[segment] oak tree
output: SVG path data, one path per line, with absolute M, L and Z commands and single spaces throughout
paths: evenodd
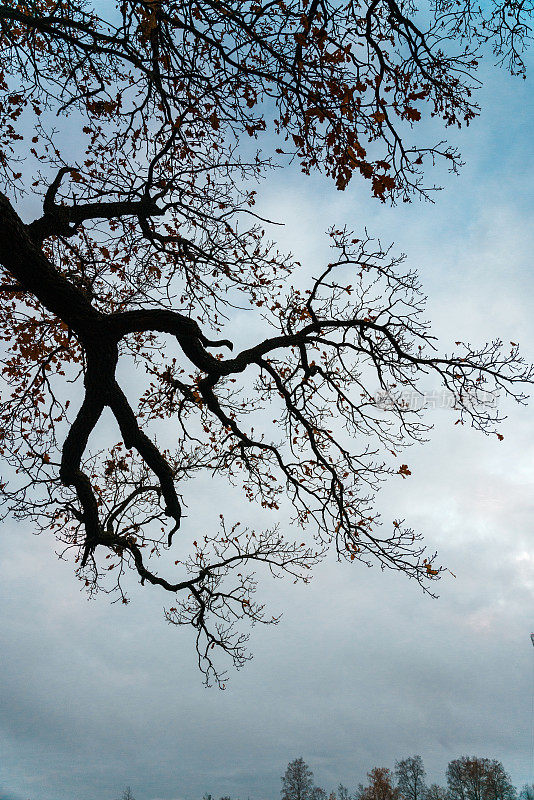
M 305 174 L 320 169 L 342 190 L 356 173 L 382 202 L 430 194 L 423 168 L 440 160 L 456 171 L 461 156 L 445 143 L 415 143 L 418 121 L 431 116 L 448 126 L 466 125 L 479 112 L 473 96 L 480 47 L 489 46 L 513 73 L 525 73 L 521 52 L 530 31 L 527 5 L 504 0 L 481 6 L 439 0 L 418 12 L 410 0 L 275 0 L 120 0 L 117 6 L 80 0 L 17 0 L 0 3 L 0 265 L 0 335 L 4 343 L 0 436 L 6 472 L 0 490 L 6 513 L 56 534 L 90 592 L 115 589 L 126 603 L 125 572 L 169 594 L 167 621 L 195 627 L 199 663 L 208 680 L 223 680 L 213 654 L 222 649 L 240 667 L 249 657 L 239 619 L 273 621 L 255 599 L 255 566 L 302 581 L 329 546 L 341 557 L 402 571 L 428 589 L 441 571 L 416 534 L 398 521 L 382 529 L 372 499 L 383 478 L 411 474 L 398 455 L 404 443 L 423 438 L 427 428 L 404 394 L 418 391 L 418 378 L 432 373 L 450 395 L 458 420 L 494 434 L 499 420 L 487 394 L 501 391 L 523 401 L 521 383 L 533 379 L 514 345 L 457 343 L 455 352 L 438 354 L 423 313 L 424 301 L 416 275 L 381 245 L 340 225 L 328 232 L 334 253 L 307 287 L 299 283 L 297 261 L 279 251 L 265 233 L 268 223 L 255 209 L 257 180 L 278 164 L 297 163 Z M 241 486 L 244 498 L 275 514 L 286 497 L 303 532 L 293 543 L 275 526 L 259 533 L 215 516 L 207 533 L 184 515 L 186 484 L 205 473 Z M 249 309 L 258 338 L 237 346 L 226 333 L 234 309 Z M 173 546 L 176 563 L 157 567 L 155 557 Z M 378 385 L 388 402 L 376 401 Z

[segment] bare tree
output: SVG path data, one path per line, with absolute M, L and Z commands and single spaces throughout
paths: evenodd
M 484 758 L 463 756 L 450 762 L 447 768 L 447 778 L 450 800 L 515 800 L 516 792 L 501 762 Z
M 447 790 L 441 786 L 435 783 L 433 783 L 427 788 L 425 796 L 425 800 L 447 800 L 448 797 Z
M 302 757 L 300 757 L 289 763 L 282 778 L 282 788 L 281 790 L 282 800 L 311 800 L 314 791 L 313 778 L 313 773 Z
M 386 247 L 341 225 L 331 229 L 332 258 L 307 286 L 291 284 L 299 264 L 267 239 L 267 221 L 255 209 L 257 183 L 273 166 L 296 160 L 305 172 L 321 169 L 343 190 L 355 174 L 368 181 L 373 195 L 384 201 L 429 194 L 422 168 L 439 160 L 457 170 L 460 155 L 445 144 L 406 143 L 420 119 L 431 114 L 447 126 L 467 123 L 479 112 L 473 98 L 479 47 L 489 41 L 513 72 L 523 73 L 522 48 L 529 36 L 527 5 L 497 0 L 494 6 L 434 3 L 424 28 L 411 0 L 373 0 L 360 5 L 326 0 L 244 3 L 233 0 L 123 0 L 114 14 L 83 0 L 37 0 L 31 3 L 0 3 L 1 105 L 5 111 L 0 132 L 0 336 L 8 348 L 1 365 L 5 388 L 0 409 L 0 451 L 11 479 L 0 484 L 5 511 L 57 536 L 89 592 L 115 590 L 126 604 L 125 572 L 168 594 L 167 621 L 194 626 L 199 664 L 208 681 L 224 682 L 214 654 L 223 651 L 240 667 L 250 658 L 239 620 L 274 622 L 255 598 L 255 568 L 303 581 L 330 546 L 340 557 L 401 571 L 428 589 L 442 570 L 414 532 L 397 519 L 388 531 L 381 529 L 373 495 L 388 475 L 406 479 L 411 469 L 397 457 L 403 445 L 425 437 L 427 427 L 404 395 L 421 393 L 419 379 L 432 374 L 450 395 L 456 420 L 497 435 L 498 414 L 487 403 L 489 393 L 502 391 L 523 402 L 521 383 L 533 380 L 516 347 L 496 341 L 477 348 L 459 341 L 449 354 L 439 355 L 423 313 L 424 300 L 417 278 Z M 193 518 L 183 524 L 186 484 L 201 473 L 220 477 L 241 487 L 245 498 L 276 514 L 285 497 L 302 532 L 288 541 L 274 524 L 261 533 L 215 518 L 205 532 Z M 259 336 L 236 349 L 223 328 L 236 308 L 245 307 L 252 313 Z M 105 413 L 117 428 L 101 445 L 89 446 Z M 269 127 L 281 146 L 258 152 L 249 146 Z M 155 558 L 180 538 L 174 565 L 157 568 Z
M 395 769 L 395 773 L 397 780 L 397 786 L 403 800 L 420 800 L 426 796 L 427 792 L 425 783 L 426 775 L 421 756 L 415 755 L 396 762 Z
M 486 800 L 516 800 L 517 794 L 515 787 L 512 785 L 510 777 L 504 768 L 501 762 L 497 760 L 491 760 L 487 767 L 487 773 L 485 791 L 485 796 Z

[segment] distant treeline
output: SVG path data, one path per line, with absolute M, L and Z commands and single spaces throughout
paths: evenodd
M 282 779 L 282 800 L 519 800 L 534 800 L 534 784 L 526 785 L 518 792 L 500 761 L 493 759 L 471 756 L 462 756 L 449 762 L 446 772 L 446 787 L 434 783 L 427 785 L 426 774 L 421 756 L 415 755 L 396 762 L 394 770 L 384 767 L 376 767 L 367 773 L 367 785 L 360 784 L 352 794 L 341 784 L 329 794 L 322 788 L 315 785 L 312 771 L 301 757 L 289 763 Z
M 357 789 L 351 793 L 341 782 L 337 788 L 329 793 L 315 784 L 312 770 L 301 756 L 289 763 L 282 778 L 281 800 L 534 800 L 534 784 L 524 785 L 520 791 L 513 785 L 501 762 L 494 759 L 472 756 L 462 756 L 449 762 L 446 772 L 446 786 L 427 783 L 426 774 L 421 756 L 415 755 L 396 762 L 394 770 L 384 767 L 375 767 L 367 773 L 367 783 L 358 785 Z M 119 800 L 135 800 L 129 788 L 125 791 Z M 202 800 L 216 800 L 212 794 L 205 794 Z M 228 796 L 221 796 L 218 800 L 233 800 Z

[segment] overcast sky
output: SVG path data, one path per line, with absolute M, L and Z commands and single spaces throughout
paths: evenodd
M 129 587 L 133 602 L 125 608 L 103 596 L 89 603 L 68 564 L 57 561 L 51 540 L 33 536 L 30 524 L 5 523 L 0 540 L 2 566 L 0 639 L 1 643 L 0 800 L 114 800 L 128 784 L 137 800 L 199 800 L 205 792 L 253 800 L 276 800 L 287 761 L 302 755 L 314 772 L 316 783 L 329 791 L 341 781 L 353 790 L 373 766 L 394 766 L 395 760 L 419 752 L 431 779 L 444 784 L 447 761 L 464 753 L 500 759 L 518 787 L 534 778 L 532 737 L 534 654 L 528 635 L 534 628 L 534 550 L 533 546 L 534 408 L 510 408 L 502 444 L 454 424 L 454 414 L 438 408 L 427 415 L 436 424 L 428 443 L 405 454 L 413 476 L 390 482 L 376 503 L 384 519 L 402 518 L 422 532 L 456 576 L 442 579 L 438 601 L 423 596 L 417 585 L 402 577 L 326 560 L 309 587 L 266 581 L 261 592 L 272 613 L 284 612 L 279 626 L 253 629 L 253 661 L 231 677 L 226 691 L 205 690 L 196 667 L 191 632 L 166 626 L 161 610 L 166 599 L 157 589 Z M 534 361 L 534 236 L 533 85 L 488 69 L 482 117 L 458 138 L 467 162 L 460 177 L 443 175 L 444 188 L 435 205 L 416 203 L 389 209 L 367 198 L 368 187 L 356 181 L 341 195 L 316 176 L 308 179 L 289 169 L 270 177 L 262 189 L 261 208 L 287 223 L 279 239 L 303 261 L 303 270 L 310 275 L 326 253 L 323 231 L 332 222 L 365 228 L 408 254 L 408 264 L 418 267 L 429 302 L 429 314 L 445 350 L 457 338 L 479 343 L 495 336 L 520 342 L 525 355 Z M 240 514 L 239 499 L 205 483 L 190 496 L 190 519 L 210 525 L 210 515 L 222 510 Z

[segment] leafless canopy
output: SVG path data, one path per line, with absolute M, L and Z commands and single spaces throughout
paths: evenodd
M 514 345 L 504 348 L 498 340 L 479 348 L 457 342 L 457 352 L 438 356 L 423 313 L 423 298 L 415 275 L 377 242 L 343 228 L 330 230 L 333 256 L 307 287 L 290 285 L 299 264 L 266 239 L 262 217 L 254 211 L 257 179 L 278 163 L 296 160 L 305 172 L 321 169 L 343 190 L 355 172 L 364 177 L 379 200 L 404 199 L 430 191 L 423 182 L 423 165 L 442 159 L 455 171 L 460 156 L 445 145 L 409 145 L 418 121 L 428 112 L 449 125 L 467 124 L 478 111 L 472 97 L 479 47 L 488 43 L 513 72 L 524 73 L 521 51 L 529 34 L 530 4 L 509 0 L 476 6 L 442 0 L 418 11 L 410 0 L 238 2 L 234 0 L 125 0 L 104 19 L 85 0 L 26 0 L 0 4 L 1 74 L 0 175 L 5 193 L 0 198 L 1 335 L 7 345 L 2 367 L 5 388 L 0 409 L 2 452 L 12 477 L 1 488 L 7 512 L 33 521 L 37 529 L 51 529 L 76 556 L 79 573 L 90 591 L 115 588 L 126 603 L 121 579 L 127 569 L 176 597 L 166 612 L 167 620 L 196 628 L 199 662 L 208 680 L 223 680 L 213 661 L 214 648 L 225 650 L 239 667 L 248 658 L 245 634 L 234 627 L 238 619 L 272 621 L 254 599 L 256 565 L 303 580 L 330 544 L 341 557 L 402 571 L 425 587 L 441 573 L 415 533 L 397 522 L 384 533 L 371 503 L 378 485 L 388 474 L 410 475 L 397 456 L 404 443 L 424 437 L 427 428 L 405 399 L 404 390 L 417 391 L 420 375 L 433 375 L 449 393 L 458 418 L 492 434 L 499 419 L 487 396 L 500 391 L 523 400 L 521 384 L 533 378 Z M 296 523 L 317 536 L 312 544 L 287 541 L 276 526 L 260 533 L 223 520 L 207 534 L 181 522 L 185 482 L 201 472 L 221 476 L 242 487 L 246 498 L 274 511 L 288 497 Z M 223 330 L 234 308 L 245 308 L 261 319 L 266 335 L 237 353 Z M 92 451 L 87 444 L 105 410 L 114 417 L 121 438 Z M 172 545 L 179 549 L 175 573 L 163 578 L 150 559 Z M 143 388 L 135 400 L 128 399 L 119 378 L 134 369 Z M 197 537 L 188 556 L 178 544 L 177 529 Z M 22 208 L 34 208 L 37 196 L 41 211 L 27 223 Z M 376 401 L 377 386 L 388 396 L 386 407 Z M 172 437 L 161 424 L 173 420 Z M 259 137 L 269 152 L 256 151 Z

